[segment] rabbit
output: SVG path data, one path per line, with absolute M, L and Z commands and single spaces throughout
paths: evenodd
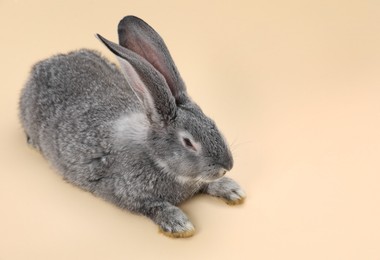
M 184 83 L 163 40 L 155 30 L 142 20 L 134 16 L 126 16 L 118 24 L 119 44 L 114 43 L 97 34 L 97 38 L 115 55 L 120 64 L 119 68 L 96 51 L 83 49 L 64 54 L 55 55 L 34 65 L 22 91 L 19 103 L 20 119 L 29 144 L 40 151 L 43 155 L 65 180 L 130 212 L 148 217 L 158 225 L 160 231 L 167 236 L 178 238 L 193 236 L 195 229 L 187 216 L 177 205 L 199 193 L 207 194 L 223 199 L 229 204 L 241 204 L 245 198 L 244 190 L 233 180 L 223 175 L 233 167 L 233 158 L 225 139 L 214 123 L 189 96 Z

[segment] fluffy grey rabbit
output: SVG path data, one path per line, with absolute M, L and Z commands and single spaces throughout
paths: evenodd
M 66 180 L 122 208 L 148 217 L 154 221 L 165 235 L 176 237 L 187 237 L 193 235 L 194 227 L 186 215 L 177 205 L 196 194 L 203 193 L 222 198 L 229 204 L 238 204 L 244 201 L 245 194 L 236 182 L 223 175 L 233 167 L 233 158 L 226 142 L 213 121 L 205 115 L 197 104 L 188 96 L 185 85 L 163 40 L 148 24 L 135 16 L 127 16 L 120 21 L 118 29 L 120 45 L 110 42 L 101 36 L 97 35 L 109 50 L 115 54 L 120 64 L 120 69 L 96 52 L 84 49 L 63 55 L 56 55 L 35 65 L 21 95 L 20 104 L 20 117 L 29 143 L 43 154 Z

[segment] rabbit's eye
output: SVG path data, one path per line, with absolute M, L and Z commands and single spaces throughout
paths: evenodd
M 179 140 L 178 140 L 186 149 L 190 150 L 195 153 L 198 154 L 201 152 L 201 145 L 192 138 L 191 134 L 184 130 L 185 131 L 181 131 L 177 134 L 179 135 Z
M 186 146 L 191 149 L 196 150 L 196 149 L 189 138 L 183 138 L 183 141 Z

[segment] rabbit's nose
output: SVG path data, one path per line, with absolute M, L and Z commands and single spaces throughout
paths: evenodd
M 232 169 L 233 165 L 233 158 L 231 153 L 229 149 L 227 149 L 219 158 L 218 163 L 224 170 L 228 171 Z
M 223 170 L 228 171 L 232 169 L 233 165 L 233 161 L 232 156 L 227 156 L 227 158 L 226 158 L 221 162 L 219 162 L 219 164 L 222 168 Z

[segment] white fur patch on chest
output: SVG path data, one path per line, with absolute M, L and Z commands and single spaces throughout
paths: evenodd
M 115 143 L 120 146 L 124 146 L 128 144 L 142 144 L 146 143 L 147 133 L 148 135 L 149 124 L 148 120 L 145 114 L 141 113 L 130 113 L 122 116 L 115 122 L 114 129 Z

